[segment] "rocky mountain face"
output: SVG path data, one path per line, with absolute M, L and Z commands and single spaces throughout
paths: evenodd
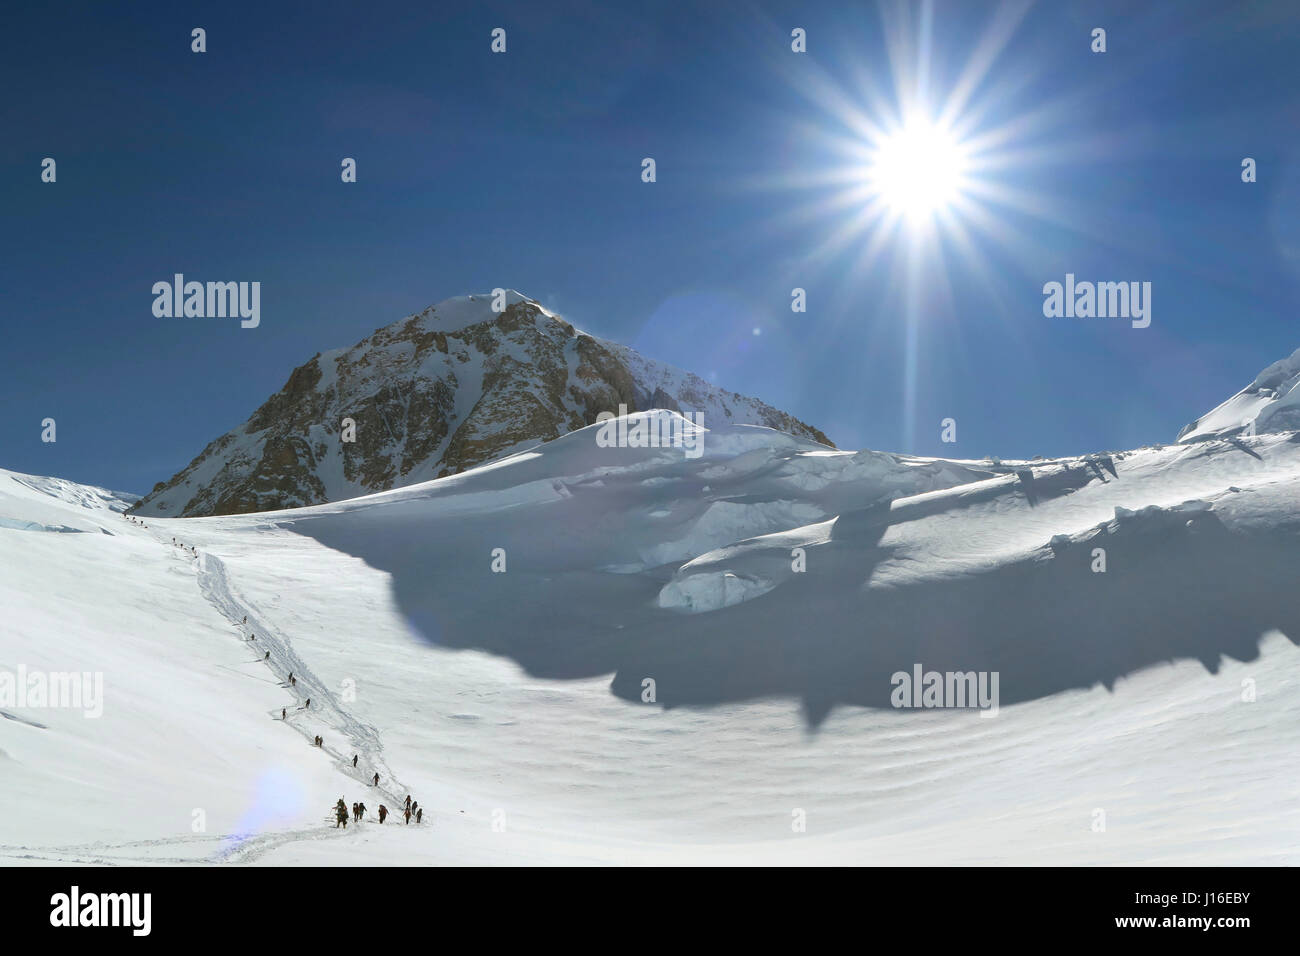
M 292 372 L 283 388 L 264 403 L 247 422 L 213 441 L 183 470 L 139 501 L 131 511 L 161 517 L 224 515 L 291 508 L 350 498 L 454 474 L 595 423 L 598 413 L 664 408 L 703 415 L 703 423 L 759 424 L 829 445 L 824 433 L 756 399 L 719 389 L 696 376 L 644 357 L 623 346 L 587 335 L 518 292 L 509 292 L 502 312 L 493 311 L 491 295 L 453 298 L 379 330 L 351 348 L 318 354 Z

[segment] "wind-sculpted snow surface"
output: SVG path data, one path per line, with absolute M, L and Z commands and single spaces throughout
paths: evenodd
M 1139 668 L 1178 657 L 1199 659 L 1213 669 L 1222 653 L 1246 660 L 1269 629 L 1300 634 L 1296 590 L 1287 585 L 1300 554 L 1290 494 L 1296 493 L 1297 444 L 1275 436 L 1199 454 L 1183 447 L 1096 459 L 989 465 L 911 460 L 870 452 L 832 453 L 784 437 L 764 443 L 759 429 L 734 428 L 705 436 L 706 456 L 692 462 L 673 449 L 601 449 L 588 428 L 488 472 L 288 517 L 291 527 L 391 574 L 395 597 L 414 627 L 434 644 L 506 654 L 537 676 L 568 679 L 614 671 L 613 692 L 636 701 L 645 676 L 654 675 L 659 704 L 708 706 L 778 694 L 800 698 L 810 719 L 819 723 L 836 704 L 889 706 L 890 675 L 922 660 L 940 670 L 1000 670 L 1004 699 L 1022 701 L 1118 679 Z M 1241 524 L 1240 509 L 1183 504 L 1191 492 L 1217 502 L 1230 485 L 1227 473 L 1275 518 L 1267 529 Z M 1087 534 L 1091 547 L 1064 547 L 1062 536 Z M 1106 570 L 1092 570 L 1092 547 L 1105 549 Z M 479 501 L 473 514 L 455 505 L 462 495 Z M 494 552 L 503 555 L 506 571 L 488 571 Z
M 0 472 L 0 528 L 43 532 L 66 533 L 88 532 L 114 534 L 120 522 L 120 514 L 138 500 L 136 496 L 78 484 L 60 479 Z M 10 502 L 21 502 L 20 506 L 5 506 Z
M 1261 372 L 1250 385 L 1196 421 L 1184 427 L 1178 436 L 1179 441 L 1194 441 L 1243 433 L 1276 432 L 1300 429 L 1300 348 L 1291 355 L 1269 366 Z
M 839 453 L 758 427 L 738 426 L 706 431 L 702 458 L 688 459 L 679 448 L 605 448 L 597 443 L 599 426 L 590 426 L 546 445 L 538 452 L 455 478 L 346 503 L 283 514 L 287 526 L 392 574 L 394 594 L 410 622 L 432 642 L 446 646 L 477 647 L 513 657 L 532 673 L 554 677 L 592 675 L 616 670 L 621 652 L 666 624 L 654 607 L 654 594 L 675 565 L 731 542 L 823 520 L 844 509 L 886 505 L 896 494 L 941 488 L 990 473 L 962 464 L 907 459 L 873 452 Z M 506 573 L 489 570 L 496 549 L 505 557 Z M 538 641 L 536 623 L 547 622 L 547 638 Z M 447 561 L 449 554 L 469 556 L 468 560 Z
M 0 636 L 0 660 L 77 661 L 109 671 L 104 724 L 4 705 L 0 759 L 19 818 L 59 823 L 0 827 L 0 858 L 7 861 L 446 862 L 1300 862 L 1292 799 L 1276 781 L 1300 775 L 1300 699 L 1294 694 L 1300 629 L 1300 444 L 1295 433 L 1247 434 L 1111 455 L 1023 462 L 949 461 L 835 449 L 758 426 L 706 429 L 698 458 L 677 447 L 610 447 L 592 425 L 526 452 L 451 477 L 330 505 L 225 518 L 149 519 L 147 531 L 66 488 L 56 500 L 36 480 L 0 481 L 0 514 L 16 522 L 107 528 L 115 534 L 36 534 L 0 525 L 0 593 L 13 623 Z M 895 675 L 917 670 L 998 675 L 996 718 L 968 709 L 904 710 L 894 706 Z M 409 790 L 428 811 L 424 828 L 367 824 L 325 837 L 324 809 L 338 797 L 390 800 Z M 299 674 L 314 710 L 278 713 L 295 699 L 280 680 L 288 667 Z M 352 752 L 385 777 L 376 794 L 349 765 Z M 190 831 L 192 808 L 209 808 L 210 834 Z M 259 650 L 236 639 L 245 613 Z M 1104 836 L 1091 830 L 1099 807 L 1110 820 Z M 198 550 L 193 559 L 169 545 L 173 535 Z M 792 814 L 807 813 L 808 832 L 791 831 Z

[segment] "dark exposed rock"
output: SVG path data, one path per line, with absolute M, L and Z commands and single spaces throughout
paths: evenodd
M 503 312 L 492 312 L 490 295 L 452 299 L 380 329 L 352 348 L 317 355 L 291 373 L 283 388 L 256 410 L 247 423 L 218 438 L 171 480 L 161 484 L 131 509 L 147 515 L 188 516 L 231 514 L 297 507 L 357 496 L 454 474 L 596 422 L 599 413 L 656 408 L 701 412 L 706 420 L 759 424 L 830 445 L 824 433 L 758 400 L 719 389 L 695 376 L 645 358 L 624 347 L 587 335 L 518 293 L 510 293 Z M 355 441 L 342 441 L 345 418 L 355 424 Z

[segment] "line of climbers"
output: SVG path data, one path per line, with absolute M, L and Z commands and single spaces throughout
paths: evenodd
M 406 824 L 409 825 L 413 816 L 418 824 L 422 823 L 423 809 L 408 794 L 405 801 L 404 814 Z M 348 810 L 344 800 L 341 796 L 334 808 L 336 820 L 335 829 L 341 826 L 346 829 L 348 822 Z M 352 804 L 351 811 L 352 820 L 354 823 L 363 821 L 367 809 L 364 802 L 357 802 Z M 379 823 L 383 824 L 389 814 L 387 807 L 381 803 L 378 808 Z M 374 778 L 377 786 L 378 774 Z

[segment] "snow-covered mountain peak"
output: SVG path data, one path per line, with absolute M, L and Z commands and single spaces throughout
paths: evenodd
M 751 423 L 830 446 L 824 433 L 759 400 L 718 388 L 693 374 L 642 356 L 627 347 L 586 334 L 516 289 L 502 295 L 474 294 L 448 299 L 379 329 L 352 347 L 320 353 L 293 371 L 283 388 L 264 403 L 246 423 L 215 440 L 172 480 L 159 483 L 133 510 L 155 516 L 198 516 L 276 510 L 350 498 L 446 476 L 517 452 L 597 422 L 599 416 L 659 408 L 700 417 L 705 425 Z
M 1300 429 L 1300 348 L 1288 357 L 1273 363 L 1258 374 L 1252 383 L 1205 415 L 1184 427 L 1177 439 L 1184 442 L 1236 435 L 1244 432 L 1265 433 Z

